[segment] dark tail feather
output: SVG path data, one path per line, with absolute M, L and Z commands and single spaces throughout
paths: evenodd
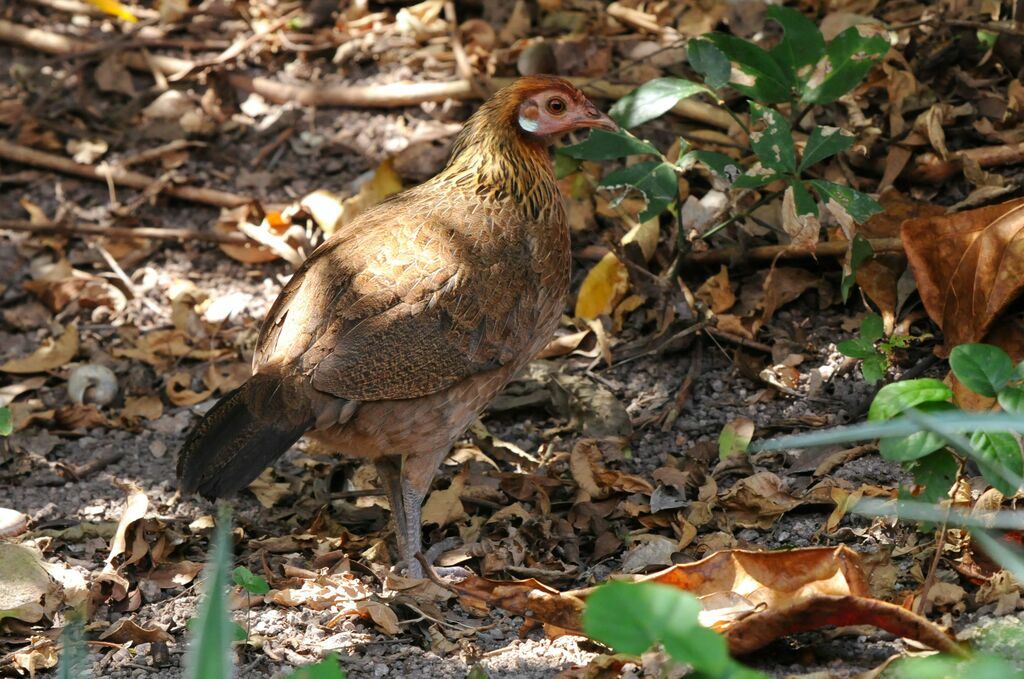
M 276 378 L 254 376 L 240 387 L 224 396 L 204 417 L 190 433 L 179 454 L 177 470 L 181 490 L 186 493 L 198 492 L 208 499 L 233 495 L 250 484 L 262 471 L 279 457 L 308 430 L 312 422 L 295 424 L 285 417 L 289 404 L 284 403 L 280 381 Z

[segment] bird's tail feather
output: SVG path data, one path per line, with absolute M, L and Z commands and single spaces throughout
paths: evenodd
M 190 433 L 179 454 L 177 470 L 181 491 L 188 493 L 198 492 L 209 499 L 233 495 L 250 484 L 264 469 L 279 457 L 309 429 L 311 422 L 291 422 L 285 415 L 287 408 L 278 378 L 257 375 L 219 400 Z

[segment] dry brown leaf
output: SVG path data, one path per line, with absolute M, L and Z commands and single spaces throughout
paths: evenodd
M 616 304 L 625 294 L 629 287 L 629 279 L 627 269 L 614 253 L 608 252 L 588 273 L 580 287 L 574 312 L 576 317 L 587 320 L 592 320 L 602 315 L 611 313 Z
M 784 192 L 782 204 L 782 223 L 783 229 L 790 238 L 792 247 L 799 249 L 813 248 L 817 244 L 821 228 L 821 224 L 816 214 L 797 214 L 793 187 L 789 187 Z
M 739 480 L 719 497 L 720 504 L 730 510 L 730 514 L 737 524 L 744 527 L 770 528 L 780 516 L 803 503 L 801 499 L 795 497 L 784 489 L 783 479 L 770 472 L 761 472 Z
M 172 641 L 173 637 L 165 630 L 158 626 L 146 627 L 141 626 L 133 619 L 126 617 L 118 620 L 109 626 L 104 632 L 100 634 L 99 639 L 117 644 L 125 644 L 130 642 L 136 645 L 143 643 L 164 642 Z
M 913 219 L 905 221 L 900 232 L 928 315 L 943 329 L 946 353 L 956 345 L 984 340 L 997 317 L 1017 297 L 1024 283 L 1024 198 L 1010 202 L 951 215 Z
M 431 493 L 423 507 L 422 516 L 422 524 L 434 524 L 443 527 L 463 517 L 465 513 L 460 497 L 464 489 L 469 468 L 464 468 L 459 474 L 454 477 L 449 487 L 443 491 L 439 490 Z
M 60 589 L 44 568 L 42 556 L 37 550 L 24 545 L 0 543 L 0 621 L 8 617 L 30 623 L 38 622 L 45 616 L 50 616 L 60 604 Z
M 155 420 L 160 418 L 163 413 L 163 404 L 160 398 L 154 395 L 134 397 L 127 397 L 125 400 L 125 405 L 121 412 L 122 418 L 133 419 L 144 418 L 150 420 Z
M 44 372 L 62 367 L 70 361 L 78 351 L 79 345 L 79 335 L 77 325 L 73 323 L 65 327 L 58 340 L 48 339 L 34 352 L 28 356 L 10 360 L 0 366 L 0 372 L 20 374 Z
M 255 496 L 261 505 L 266 508 L 270 508 L 277 504 L 281 499 L 290 493 L 290 484 L 282 482 L 275 482 L 273 470 L 267 467 L 253 482 L 249 484 L 248 488 Z
M 166 379 L 165 392 L 172 403 L 179 406 L 191 406 L 206 400 L 213 394 L 214 389 L 205 389 L 198 392 L 191 389 L 192 379 L 192 375 L 186 371 L 178 371 Z
M 730 309 L 736 303 L 736 297 L 730 285 L 727 266 L 722 265 L 719 273 L 707 279 L 698 289 L 695 294 L 697 298 L 706 303 L 715 314 L 720 314 Z
M 110 543 L 110 551 L 105 563 L 104 572 L 116 572 L 117 568 L 114 565 L 114 561 L 126 552 L 127 546 L 126 534 L 129 527 L 135 522 L 145 517 L 149 505 L 148 498 L 143 490 L 133 483 L 128 483 L 124 487 L 128 494 L 125 503 L 115 534 Z

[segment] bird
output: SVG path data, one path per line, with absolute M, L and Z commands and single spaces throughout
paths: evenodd
M 618 126 L 571 83 L 557 76 L 523 76 L 489 97 L 467 121 L 455 139 L 447 164 L 436 176 L 365 211 L 318 246 L 284 286 L 261 326 L 252 361 L 252 377 L 222 397 L 190 431 L 178 455 L 179 490 L 212 499 L 236 495 L 305 434 L 343 457 L 372 460 L 388 498 L 397 546 L 396 572 L 412 577 L 424 577 L 418 558 L 422 548 L 421 509 L 438 468 L 453 445 L 491 400 L 552 337 L 563 311 L 570 286 L 570 235 L 549 149 L 560 135 L 593 127 L 614 132 Z

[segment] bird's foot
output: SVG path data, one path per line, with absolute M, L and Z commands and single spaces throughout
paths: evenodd
M 430 579 L 442 585 L 441 581 L 458 582 L 464 580 L 474 574 L 467 569 L 459 566 L 444 567 L 432 565 L 440 554 L 454 546 L 457 541 L 451 538 L 431 546 L 425 554 L 421 552 L 412 558 L 404 559 L 396 564 L 392 569 L 393 573 L 402 577 L 421 579 Z

